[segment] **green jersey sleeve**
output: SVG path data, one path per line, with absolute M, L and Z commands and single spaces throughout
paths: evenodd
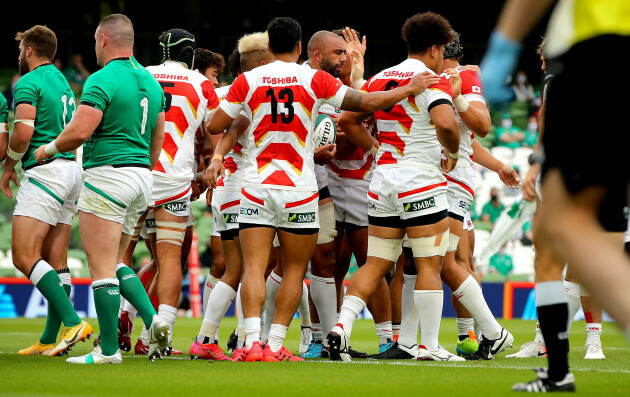
M 87 80 L 83 88 L 81 99 L 81 103 L 94 107 L 104 112 L 111 100 L 111 90 L 108 89 L 109 85 L 106 81 L 102 81 L 97 74 L 92 74 Z
M 32 106 L 37 107 L 40 98 L 38 86 L 28 73 L 26 75 L 19 79 L 16 85 L 14 95 L 14 99 L 16 107 L 21 104 L 28 104 Z
M 7 102 L 4 96 L 0 93 L 0 123 L 7 123 L 8 117 L 8 109 Z

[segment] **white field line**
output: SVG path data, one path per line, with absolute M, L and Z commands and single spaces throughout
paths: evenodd
M 421 363 L 410 361 L 386 361 L 368 360 L 345 362 L 323 361 L 306 361 L 314 364 L 335 365 L 383 365 L 406 366 L 412 366 L 445 367 L 467 369 L 503 369 L 526 370 L 532 370 L 534 367 L 526 366 L 511 366 L 501 365 L 483 366 L 465 365 L 461 366 L 456 363 L 445 363 L 435 362 L 431 363 L 425 362 Z M 620 369 L 600 369 L 589 367 L 584 367 L 578 368 L 572 365 L 571 372 L 591 372 L 614 373 L 630 374 L 630 370 Z M 208 361 L 206 360 L 192 360 L 184 354 L 183 357 L 163 357 L 164 360 Z M 140 355 L 123 355 L 124 359 L 132 358 L 148 360 L 146 356 Z M 0 352 L 0 354 L 15 355 L 15 352 Z

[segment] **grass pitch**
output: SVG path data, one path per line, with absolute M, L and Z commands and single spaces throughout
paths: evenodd
M 334 363 L 324 360 L 315 360 L 302 363 L 247 363 L 192 361 L 188 355 L 173 356 L 152 364 L 146 357 L 125 353 L 122 365 L 83 366 L 66 364 L 64 358 L 37 356 L 18 356 L 16 352 L 37 340 L 44 326 L 44 319 L 0 319 L 0 395 L 129 396 L 206 395 L 272 395 L 276 396 L 337 395 L 375 395 L 406 396 L 412 393 L 445 396 L 490 396 L 511 394 L 511 384 L 535 378 L 531 368 L 547 365 L 546 359 L 505 359 L 505 352 L 493 361 L 456 363 L 429 363 L 409 361 L 382 361 L 356 360 L 352 363 Z M 581 321 L 573 324 L 571 335 L 570 366 L 576 378 L 577 394 L 593 396 L 630 395 L 630 349 L 615 324 L 605 323 L 602 337 L 606 360 L 584 360 L 585 324 Z M 375 353 L 378 348 L 373 322 L 359 319 L 353 329 L 353 349 Z M 187 352 L 200 326 L 201 319 L 179 318 L 175 326 L 174 347 Z M 521 344 L 533 339 L 535 324 L 530 321 L 513 320 L 500 322 L 515 335 L 515 346 L 508 353 L 515 352 Z M 440 341 L 451 352 L 455 351 L 456 327 L 453 319 L 444 319 L 441 325 Z M 299 341 L 299 323 L 294 321 L 287 338 L 286 348 L 297 352 Z M 229 334 L 236 327 L 236 319 L 227 317 L 221 325 L 220 337 L 223 348 Z M 92 347 L 91 342 L 75 345 L 70 355 L 86 354 Z M 137 339 L 141 322 L 138 317 L 132 343 Z M 98 333 L 97 320 L 88 320 Z

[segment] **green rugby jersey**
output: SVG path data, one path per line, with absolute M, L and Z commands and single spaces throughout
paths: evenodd
M 7 102 L 5 98 L 1 92 L 0 94 L 0 123 L 7 123 L 8 119 L 8 109 Z
M 150 167 L 150 141 L 159 113 L 165 110 L 165 98 L 162 88 L 152 75 L 132 57 L 113 59 L 100 70 L 89 77 L 84 86 L 80 105 L 88 105 L 103 111 L 102 121 L 84 146 L 83 168 L 87 169 L 106 165 Z
M 28 104 L 36 107 L 36 115 L 34 131 L 27 150 L 22 159 L 22 166 L 25 170 L 38 165 L 34 157 L 34 153 L 37 148 L 54 140 L 71 120 L 77 108 L 74 95 L 67 81 L 63 75 L 54 65 L 47 63 L 37 67 L 20 78 L 16 84 L 14 96 L 16 108 L 21 104 Z M 76 159 L 72 151 L 55 154 L 52 159 L 61 158 Z

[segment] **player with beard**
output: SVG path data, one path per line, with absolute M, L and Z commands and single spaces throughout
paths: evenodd
M 70 274 L 67 264 L 67 249 L 76 205 L 81 189 L 81 170 L 71 149 L 59 153 L 43 164 L 38 163 L 34 156 L 35 150 L 42 144 L 56 138 L 73 117 L 77 107 L 73 93 L 65 78 L 51 62 L 57 50 L 57 39 L 55 33 L 45 26 L 38 25 L 17 34 L 16 39 L 20 44 L 19 71 L 22 76 L 15 87 L 15 101 L 16 107 L 14 131 L 8 144 L 1 180 L 2 191 L 8 198 L 13 198 L 9 180 L 20 186 L 12 219 L 12 243 L 13 263 L 29 279 L 48 301 L 48 310 L 46 326 L 40 339 L 33 345 L 18 352 L 23 355 L 56 355 L 66 353 L 75 343 L 92 335 L 92 326 L 79 318 L 69 299 L 71 285 Z M 20 160 L 23 168 L 23 178 L 20 185 L 14 167 Z M 2 130 L 6 130 L 6 118 L 1 114 Z M 57 337 L 62 321 L 64 325 L 58 345 Z M 3 131 L 0 137 L 8 137 Z

